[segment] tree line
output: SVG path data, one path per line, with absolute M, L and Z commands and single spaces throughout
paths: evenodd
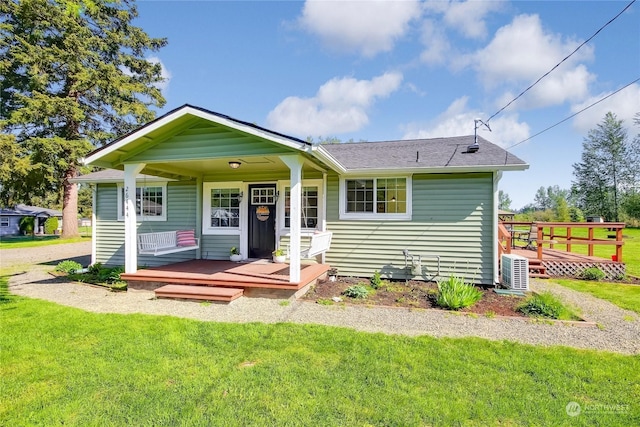
M 590 130 L 582 145 L 581 161 L 573 165 L 573 180 L 570 188 L 562 189 L 557 185 L 538 188 L 532 203 L 526 205 L 518 211 L 517 219 L 523 221 L 560 221 L 583 222 L 586 216 L 599 216 L 607 221 L 618 222 L 623 221 L 635 226 L 640 225 L 640 132 L 632 138 L 628 136 L 623 120 L 618 120 L 615 114 L 608 112 L 600 123 L 594 129 Z M 499 203 L 501 209 L 509 210 L 511 201 L 508 195 L 500 190 Z M 640 127 L 640 112 L 634 118 L 634 124 Z

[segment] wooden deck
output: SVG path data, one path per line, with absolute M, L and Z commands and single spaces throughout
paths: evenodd
M 625 275 L 626 269 L 626 265 L 622 262 L 618 262 L 598 257 L 579 254 L 546 248 L 542 248 L 542 259 L 538 259 L 538 253 L 537 249 L 511 248 L 511 254 L 522 256 L 529 260 L 530 270 L 537 270 L 540 265 L 542 268 L 541 273 L 550 276 L 564 276 L 577 277 L 585 268 L 597 267 L 603 271 L 609 278 L 614 278 Z M 530 277 L 545 277 L 534 273 Z
M 296 283 L 289 282 L 289 265 L 272 263 L 266 260 L 256 260 L 248 262 L 239 262 L 208 260 L 191 260 L 183 262 L 139 270 L 132 274 L 122 274 L 121 278 L 127 281 L 131 289 L 157 290 L 166 285 L 188 285 L 190 289 L 184 288 L 185 292 L 193 296 L 193 286 L 242 289 L 245 296 L 253 296 L 287 298 L 299 294 L 326 274 L 330 267 L 328 264 L 302 264 L 301 269 L 301 280 Z M 203 288 L 203 296 L 212 292 L 205 293 Z M 158 296 L 163 296 L 161 291 Z

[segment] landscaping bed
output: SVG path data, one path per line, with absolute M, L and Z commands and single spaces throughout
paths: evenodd
M 377 290 L 367 286 L 369 293 L 366 298 L 350 298 L 343 295 L 344 291 L 351 286 L 368 284 L 368 279 L 348 277 L 339 277 L 334 281 L 326 280 L 318 282 L 314 288 L 304 295 L 303 299 L 313 301 L 327 305 L 343 303 L 365 305 L 400 307 L 414 309 L 441 309 L 435 302 L 435 296 L 438 290 L 437 283 L 412 280 L 406 281 L 385 281 Z M 493 287 L 477 287 L 482 293 L 482 298 L 472 306 L 459 310 L 459 312 L 473 313 L 490 317 L 495 315 L 504 316 L 527 317 L 515 308 L 524 301 L 526 297 L 499 295 L 493 291 Z M 341 302 L 332 301 L 336 297 L 341 298 Z

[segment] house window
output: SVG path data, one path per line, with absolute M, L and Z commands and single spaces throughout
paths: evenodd
M 244 214 L 242 210 L 246 204 L 243 200 L 243 184 L 240 182 L 212 182 L 203 184 L 203 207 L 202 230 L 202 234 L 219 235 L 239 235 Z
M 319 190 L 317 186 L 306 186 L 302 188 L 301 219 L 301 228 L 316 228 L 318 223 L 319 213 Z M 285 227 L 290 228 L 290 187 L 285 187 Z
M 138 220 L 143 221 L 166 221 L 166 183 L 154 184 L 136 187 L 135 202 L 136 215 Z M 123 185 L 119 185 L 119 196 L 118 200 L 119 210 L 119 214 L 118 219 L 123 221 L 124 217 L 125 197 Z
M 411 181 L 410 177 L 386 177 L 384 178 L 371 178 L 347 179 L 341 180 L 341 218 L 348 219 L 411 219 L 410 197 L 411 193 L 410 189 Z
M 239 188 L 215 188 L 210 190 L 210 215 L 209 219 L 211 228 L 239 228 L 240 224 L 240 194 L 241 192 Z
M 0 217 L 0 227 L 9 227 L 10 221 L 9 222 L 9 217 Z

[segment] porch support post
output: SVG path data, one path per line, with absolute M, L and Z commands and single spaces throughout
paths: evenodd
M 125 273 L 135 273 L 137 270 L 137 217 L 135 204 L 136 200 L 136 177 L 146 165 L 138 162 L 138 164 L 124 164 L 124 194 L 123 201 L 124 205 L 125 245 Z
M 195 233 L 199 240 L 200 244 L 196 252 L 196 259 L 202 259 L 202 232 L 201 234 L 202 228 L 203 190 L 203 180 L 200 176 L 196 178 L 196 199 L 195 203 L 196 205 L 195 213 L 196 211 L 195 226 Z
M 301 245 L 301 211 L 302 189 L 302 166 L 304 161 L 302 157 L 295 155 L 280 156 L 280 159 L 290 168 L 290 254 L 290 283 L 296 283 L 300 281 L 301 261 L 300 255 Z

